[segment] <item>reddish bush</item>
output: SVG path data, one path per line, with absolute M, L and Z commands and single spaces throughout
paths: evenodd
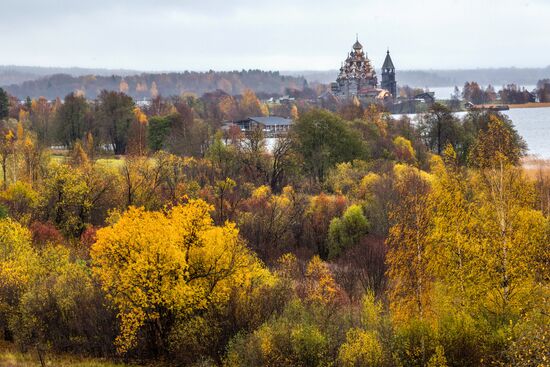
M 58 244 L 63 242 L 63 237 L 57 228 L 53 224 L 46 222 L 34 221 L 30 226 L 30 230 L 32 234 L 33 244 L 39 248 L 44 247 L 48 243 L 54 243 Z

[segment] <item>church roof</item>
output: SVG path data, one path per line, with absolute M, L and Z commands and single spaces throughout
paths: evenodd
M 389 50 L 388 49 L 387 54 L 382 67 L 384 69 L 395 69 L 394 65 L 390 56 Z
M 359 41 L 357 39 L 353 46 L 353 49 L 358 50 L 362 49 L 363 47 Z

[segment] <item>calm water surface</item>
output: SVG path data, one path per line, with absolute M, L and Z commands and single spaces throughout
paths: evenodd
M 528 146 L 529 154 L 535 155 L 541 158 L 550 159 L 550 107 L 546 108 L 532 108 L 512 109 L 504 112 L 513 122 L 518 132 L 525 140 Z

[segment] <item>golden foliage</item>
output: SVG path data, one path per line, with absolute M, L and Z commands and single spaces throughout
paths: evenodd
M 213 207 L 200 200 L 192 200 L 187 204 L 164 211 L 147 212 L 142 209 L 132 207 L 114 224 L 98 231 L 97 240 L 91 251 L 94 267 L 94 272 L 101 281 L 103 288 L 118 310 L 121 323 L 121 330 L 116 342 L 119 352 L 126 352 L 135 345 L 137 332 L 147 322 L 155 322 L 168 312 L 176 312 L 181 315 L 205 309 L 212 304 L 222 304 L 228 300 L 232 289 L 239 289 L 253 282 L 264 281 L 270 278 L 270 274 L 240 240 L 234 224 L 227 223 L 222 227 L 215 227 L 209 214 Z

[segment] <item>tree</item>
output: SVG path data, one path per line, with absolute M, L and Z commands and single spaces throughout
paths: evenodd
M 397 136 L 393 141 L 394 146 L 395 150 L 395 155 L 398 161 L 406 163 L 415 163 L 416 159 L 416 154 L 412 146 L 411 141 L 401 136 Z
M 6 189 L 8 185 L 8 165 L 10 157 L 15 160 L 14 154 L 15 152 L 15 135 L 12 129 L 4 127 L 0 131 L 0 163 L 2 167 L 3 181 L 3 188 Z
M 32 275 L 38 260 L 32 246 L 30 233 L 27 228 L 23 227 L 18 223 L 8 218 L 9 219 L 0 219 L 0 279 L 3 279 L 0 283 L 0 328 L 2 329 L 4 336 L 12 336 L 14 329 L 8 324 L 17 313 L 19 299 L 32 280 Z
M 369 224 L 365 216 L 364 216 L 362 208 L 358 205 L 351 205 L 344 213 L 341 218 L 334 218 L 330 223 L 328 234 L 329 249 L 328 258 L 336 258 L 342 251 L 359 243 L 360 238 L 368 233 Z
M 262 110 L 262 106 L 259 100 L 254 92 L 250 89 L 246 89 L 243 93 L 242 97 L 239 103 L 239 108 L 241 117 L 245 117 L 264 116 L 264 114 Z
M 459 145 L 461 133 L 460 125 L 455 117 L 445 105 L 438 103 L 434 103 L 426 114 L 422 116 L 419 126 L 419 130 L 422 139 L 428 148 L 433 152 L 440 155 L 447 144 L 452 144 L 457 151 L 460 147 Z
M 479 133 L 477 140 L 471 150 L 469 160 L 472 165 L 478 167 L 485 168 L 497 165 L 518 165 L 521 157 L 524 155 L 526 149 L 525 144 L 512 127 L 507 126 L 496 115 L 490 115 L 487 130 Z
M 134 104 L 132 98 L 120 92 L 109 91 L 103 90 L 99 96 L 99 103 L 97 115 L 105 137 L 110 140 L 110 143 L 115 154 L 125 154 L 128 142 L 128 134 L 131 123 L 135 118 L 133 110 Z
M 9 115 L 9 100 L 7 92 L 4 89 L 0 88 L 0 120 L 2 120 L 8 117 Z
M 54 110 L 52 104 L 44 97 L 40 97 L 40 98 L 32 100 L 30 115 L 31 126 L 33 131 L 37 134 L 37 138 L 39 146 L 47 146 L 50 142 L 54 131 L 52 131 L 51 127 L 53 120 L 53 112 Z
M 45 220 L 50 220 L 62 231 L 69 236 L 79 237 L 84 230 L 86 224 L 89 220 L 90 211 L 93 204 L 89 195 L 90 191 L 82 172 L 67 165 L 61 164 L 53 163 L 48 166 L 47 174 L 43 179 L 40 190 L 42 200 L 41 207 L 42 214 Z
M 413 318 L 425 319 L 429 313 L 430 305 L 430 295 L 432 278 L 428 268 L 428 259 L 426 252 L 429 243 L 429 239 L 431 219 L 428 207 L 429 200 L 430 184 L 422 173 L 412 168 L 404 168 L 397 179 L 396 188 L 397 201 L 391 208 L 389 216 L 392 224 L 386 243 L 388 247 L 388 252 L 386 260 L 388 268 L 387 273 L 390 283 L 388 294 L 390 301 L 390 306 L 397 320 Z
M 282 195 L 273 195 L 268 186 L 261 186 L 252 193 L 251 197 L 243 201 L 240 205 L 241 211 L 238 217 L 238 224 L 242 235 L 248 242 L 251 248 L 257 252 L 261 259 L 267 262 L 279 257 L 283 251 L 287 251 L 297 244 L 293 231 L 300 223 L 304 208 L 304 204 L 302 198 L 290 187 L 284 187 Z
M 338 163 L 350 161 L 357 159 L 365 158 L 367 153 L 366 148 L 356 132 L 351 129 L 346 123 L 337 116 L 325 110 L 314 110 L 302 115 L 298 121 L 292 126 L 292 135 L 295 148 L 302 158 L 305 169 L 316 182 L 323 182 L 327 173 L 328 169 Z
M 50 348 L 59 353 L 68 350 L 77 350 L 84 353 L 103 354 L 112 353 L 112 343 L 114 339 L 113 325 L 115 321 L 114 314 L 104 307 L 105 300 L 100 289 L 96 285 L 86 262 L 74 257 L 67 248 L 59 245 L 48 245 L 36 254 L 38 260 L 32 273 L 32 280 L 19 300 L 18 313 L 12 320 L 15 340 L 23 347 L 32 347 L 37 349 L 40 360 L 44 361 L 44 352 Z
M 156 151 L 160 150 L 164 147 L 165 141 L 167 137 L 170 130 L 170 119 L 166 116 L 154 116 L 150 118 L 148 128 L 148 135 L 147 133 L 149 147 L 152 151 Z
M 84 97 L 75 95 L 73 92 L 65 96 L 64 102 L 56 112 L 57 138 L 67 147 L 71 148 L 75 141 L 79 139 L 82 140 L 87 130 L 87 115 L 89 111 L 89 107 Z
M 304 219 L 304 243 L 310 247 L 315 253 L 319 254 L 321 258 L 326 259 L 329 253 L 328 242 L 328 232 L 330 224 L 333 218 L 341 216 L 345 210 L 347 205 L 347 201 L 345 197 L 341 195 L 329 196 L 323 193 L 319 195 L 311 198 L 308 207 L 305 212 Z
M 346 334 L 346 342 L 339 348 L 339 360 L 342 366 L 351 367 L 362 366 L 371 367 L 380 366 L 382 362 L 383 351 L 382 350 L 382 346 L 376 335 L 372 332 L 366 331 L 356 328 L 351 328 Z
M 160 353 L 164 352 L 174 317 L 190 316 L 214 305 L 222 305 L 227 301 L 233 289 L 264 281 L 270 275 L 243 244 L 234 225 L 228 222 L 222 227 L 215 227 L 209 214 L 213 208 L 202 201 L 192 201 L 162 212 L 148 212 L 138 208 L 130 208 L 116 223 L 97 231 L 97 240 L 91 251 L 95 274 L 101 282 L 102 287 L 117 309 L 120 320 L 120 331 L 116 344 L 119 352 L 125 353 L 137 344 L 139 331 L 152 330 L 147 335 L 148 342 Z

